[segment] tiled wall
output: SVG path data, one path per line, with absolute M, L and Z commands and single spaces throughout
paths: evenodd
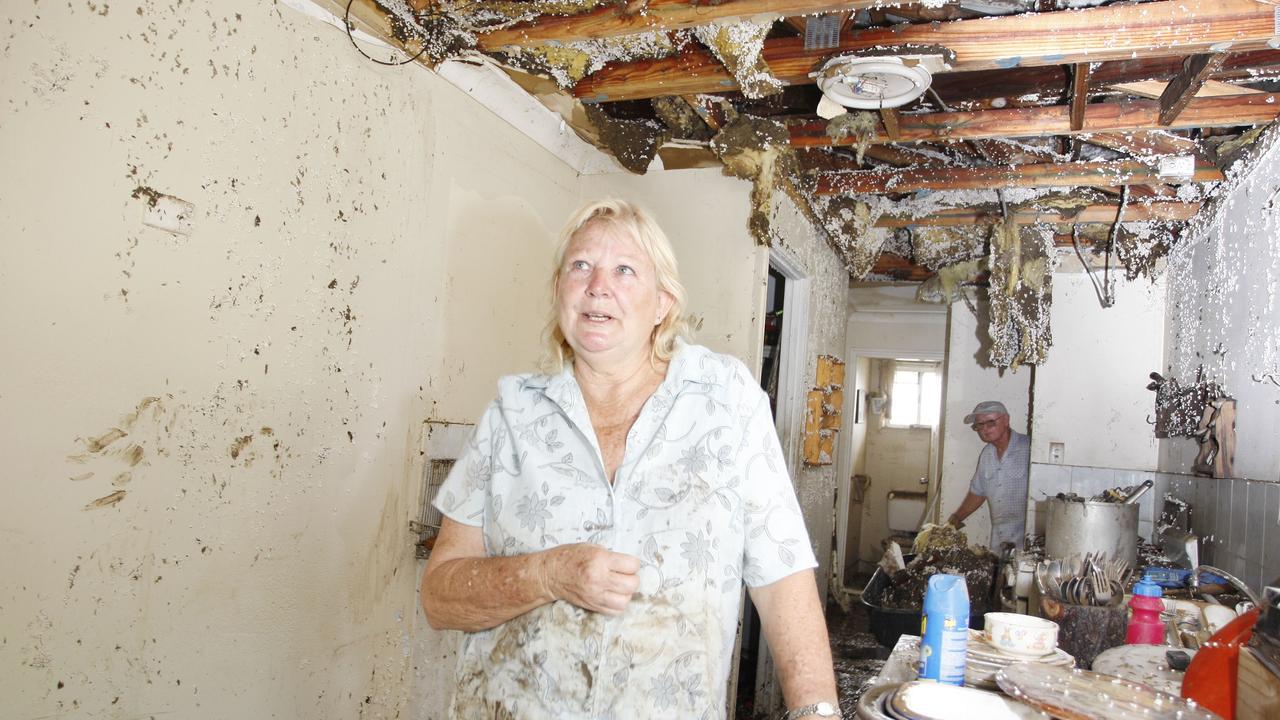
M 1088 497 L 1110 487 L 1134 485 L 1151 478 L 1154 487 L 1140 500 L 1139 535 L 1150 540 L 1166 491 L 1192 506 L 1192 531 L 1200 535 L 1200 562 L 1218 567 L 1238 577 L 1257 591 L 1280 575 L 1280 483 L 1240 479 L 1217 479 L 1179 474 L 1051 464 L 1032 463 L 1029 478 L 1028 531 L 1043 534 L 1045 527 L 1044 499 L 1060 492 L 1071 492 Z

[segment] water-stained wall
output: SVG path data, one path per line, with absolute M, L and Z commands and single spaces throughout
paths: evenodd
M 360 58 L 340 33 L 270 1 L 26 3 L 0 9 L 0 155 L 5 158 L 0 184 L 0 291 L 6 352 L 0 355 L 0 409 L 6 497 L 1 505 L 4 714 L 19 717 L 403 717 L 415 664 L 447 664 L 447 636 L 429 638 L 433 654 L 412 657 L 418 573 L 406 521 L 416 515 L 422 420 L 471 420 L 491 394 L 497 374 L 532 363 L 545 291 L 539 281 L 554 230 L 578 199 L 575 172 L 421 67 L 382 68 Z M 150 221 L 190 231 L 179 235 L 143 224 Z

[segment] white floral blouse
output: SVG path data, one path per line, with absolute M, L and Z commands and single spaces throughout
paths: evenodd
M 555 376 L 525 375 L 505 377 L 467 447 L 435 499 L 436 506 L 454 521 L 482 528 L 490 556 L 525 554 L 568 543 L 591 542 L 641 558 L 640 588 L 620 617 L 603 616 L 557 600 L 489 630 L 465 634 L 460 653 L 457 690 L 451 708 L 452 718 L 723 718 L 743 581 L 755 588 L 816 565 L 775 431 L 768 400 L 742 362 L 699 346 L 680 344 L 663 383 L 647 401 L 628 436 L 623 459 L 610 486 L 580 389 L 570 368 Z

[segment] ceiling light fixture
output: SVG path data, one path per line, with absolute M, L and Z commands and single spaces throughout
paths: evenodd
M 948 67 L 948 61 L 943 52 L 931 53 L 906 53 L 871 56 L 842 55 L 829 60 L 817 71 L 811 74 L 822 93 L 816 114 L 827 120 L 845 113 L 848 108 L 875 110 L 900 107 L 920 97 L 929 87 L 932 81 L 932 74 Z

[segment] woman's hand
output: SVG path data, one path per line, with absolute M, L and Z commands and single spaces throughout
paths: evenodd
M 628 606 L 639 585 L 638 571 L 642 563 L 636 557 L 611 551 L 601 546 L 588 543 L 578 543 L 558 547 L 539 553 L 539 577 L 542 588 L 551 598 L 568 602 L 583 609 L 613 616 L 620 615 Z

